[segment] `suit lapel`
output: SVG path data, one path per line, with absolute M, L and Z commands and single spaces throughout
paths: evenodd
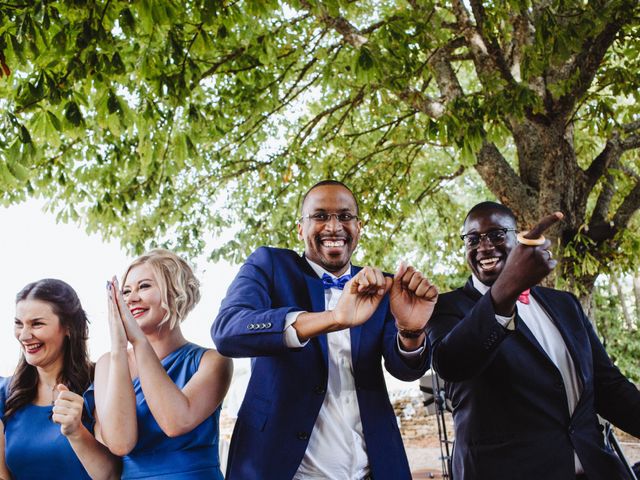
M 357 362 L 360 344 L 361 335 L 364 324 L 356 327 L 351 328 L 350 331 L 351 349 L 352 363 L 354 370 Z M 361 269 L 361 267 L 357 267 L 352 265 L 351 270 L 351 275 L 353 276 L 357 274 Z M 377 309 L 374 314 L 375 316 L 377 313 Z
M 553 363 L 535 337 L 531 331 L 526 325 L 524 321 L 521 320 L 517 322 L 517 330 L 528 342 L 532 344 L 539 353 L 548 361 L 553 365 Z M 476 301 L 480 300 L 482 298 L 482 294 L 474 287 L 472 278 L 470 276 L 463 289 L 466 295 Z
M 558 329 L 561 334 L 566 347 L 573 361 L 576 373 L 584 386 L 585 379 L 583 373 L 583 368 L 580 361 L 585 355 L 579 355 L 579 347 L 576 343 L 577 335 L 571 331 L 571 327 L 568 320 L 563 318 L 558 318 L 558 309 L 544 293 L 541 289 L 534 287 L 531 292 L 534 297 L 542 306 Z
M 306 266 L 303 270 L 309 298 L 309 303 L 311 307 L 310 311 L 315 312 L 321 312 L 325 311 L 325 301 L 324 288 L 321 280 L 311 268 L 303 256 L 302 261 Z M 312 342 L 319 346 L 321 355 L 324 362 L 325 367 L 327 367 L 328 361 L 328 354 L 327 339 L 325 334 L 312 338 Z

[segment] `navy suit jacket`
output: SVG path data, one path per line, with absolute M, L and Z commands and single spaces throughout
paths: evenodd
M 559 330 L 572 358 L 582 386 L 582 393 L 573 415 L 569 414 L 567 399 L 561 375 L 525 324 L 516 316 L 516 329 L 510 332 L 497 322 L 489 292 L 483 296 L 474 288 L 470 278 L 464 287 L 440 296 L 435 312 L 427 327 L 432 347 L 434 368 L 447 383 L 447 394 L 452 401 L 455 429 L 455 444 L 453 458 L 453 476 L 454 480 L 523 479 L 567 480 L 575 478 L 574 449 L 577 454 L 589 480 L 612 480 L 625 478 L 620 460 L 605 448 L 597 413 L 634 436 L 640 436 L 640 391 L 620 373 L 610 360 L 577 299 L 569 293 L 542 287 L 531 288 L 531 295 L 542 305 Z
M 212 328 L 212 337 L 221 354 L 233 357 L 252 357 L 252 371 L 246 394 L 238 414 L 230 447 L 227 476 L 231 480 L 249 479 L 280 480 L 292 478 L 301 462 L 325 395 L 328 380 L 326 335 L 321 335 L 310 340 L 303 348 L 293 349 L 285 345 L 283 332 L 287 313 L 297 311 L 321 312 L 325 310 L 324 288 L 321 281 L 303 257 L 290 250 L 261 247 L 250 256 L 231 285 Z M 376 480 L 393 480 L 410 479 L 409 467 L 394 413 L 388 397 L 381 364 L 384 357 L 386 369 L 398 379 L 409 381 L 422 377 L 428 367 L 428 355 L 422 355 L 417 365 L 410 365 L 397 350 L 395 322 L 390 312 L 387 295 L 374 314 L 366 323 L 350 330 L 355 385 L 371 472 Z M 358 272 L 359 267 L 352 267 L 352 273 Z

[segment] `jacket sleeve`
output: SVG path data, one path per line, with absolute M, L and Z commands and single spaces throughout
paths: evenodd
M 630 434 L 640 438 L 640 392 L 636 386 L 627 379 L 613 363 L 596 334 L 591 322 L 584 313 L 578 300 L 575 296 L 571 295 L 582 317 L 582 321 L 587 331 L 592 350 L 595 404 L 597 413 L 618 427 Z
M 273 355 L 290 350 L 284 343 L 284 326 L 287 313 L 300 310 L 297 306 L 272 307 L 271 293 L 274 287 L 274 263 L 272 250 L 262 246 L 249 257 L 228 289 L 226 297 L 223 301 L 219 313 L 212 326 L 211 333 L 214 343 L 221 354 L 231 357 L 251 357 Z
M 421 378 L 426 372 L 430 366 L 430 343 L 428 337 L 425 340 L 425 350 L 419 356 L 413 357 L 407 357 L 400 352 L 398 346 L 397 331 L 394 318 L 389 311 L 386 315 L 383 334 L 383 354 L 385 369 L 396 378 L 403 381 L 412 381 Z
M 499 345 L 511 332 L 498 323 L 491 298 L 488 292 L 479 300 L 475 303 L 458 290 L 441 296 L 437 304 L 432 318 L 427 325 L 427 331 L 432 347 L 432 363 L 439 376 L 446 381 L 462 381 L 473 378 L 483 372 L 490 363 L 498 350 Z

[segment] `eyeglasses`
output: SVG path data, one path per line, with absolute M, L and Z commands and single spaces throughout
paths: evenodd
M 336 213 L 316 212 L 318 213 L 304 215 L 300 217 L 299 221 L 302 221 L 304 219 L 308 219 L 316 223 L 326 223 L 330 222 L 332 217 L 335 217 L 337 221 L 343 224 L 347 224 L 354 221 L 358 221 L 358 216 L 347 212 Z
M 503 244 L 506 239 L 507 232 L 515 232 L 517 229 L 507 228 L 498 228 L 482 234 L 474 232 L 460 235 L 460 237 L 464 242 L 467 249 L 474 249 L 478 248 L 482 240 L 486 238 L 492 245 L 497 246 Z

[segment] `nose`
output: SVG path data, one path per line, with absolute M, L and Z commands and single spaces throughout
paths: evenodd
M 127 295 L 125 299 L 126 305 L 130 305 L 139 301 L 140 297 L 137 291 L 133 290 L 131 290 Z
M 479 250 L 490 250 L 494 248 L 494 245 L 487 235 L 481 235 L 480 238 L 477 248 Z
M 336 214 L 330 214 L 329 218 L 325 224 L 325 228 L 326 228 L 333 231 L 338 231 L 342 229 L 343 228 L 343 224 L 338 220 L 338 215 Z
M 21 342 L 22 341 L 28 340 L 32 338 L 32 335 L 31 328 L 27 326 L 22 326 L 22 327 L 19 331 L 18 338 Z

